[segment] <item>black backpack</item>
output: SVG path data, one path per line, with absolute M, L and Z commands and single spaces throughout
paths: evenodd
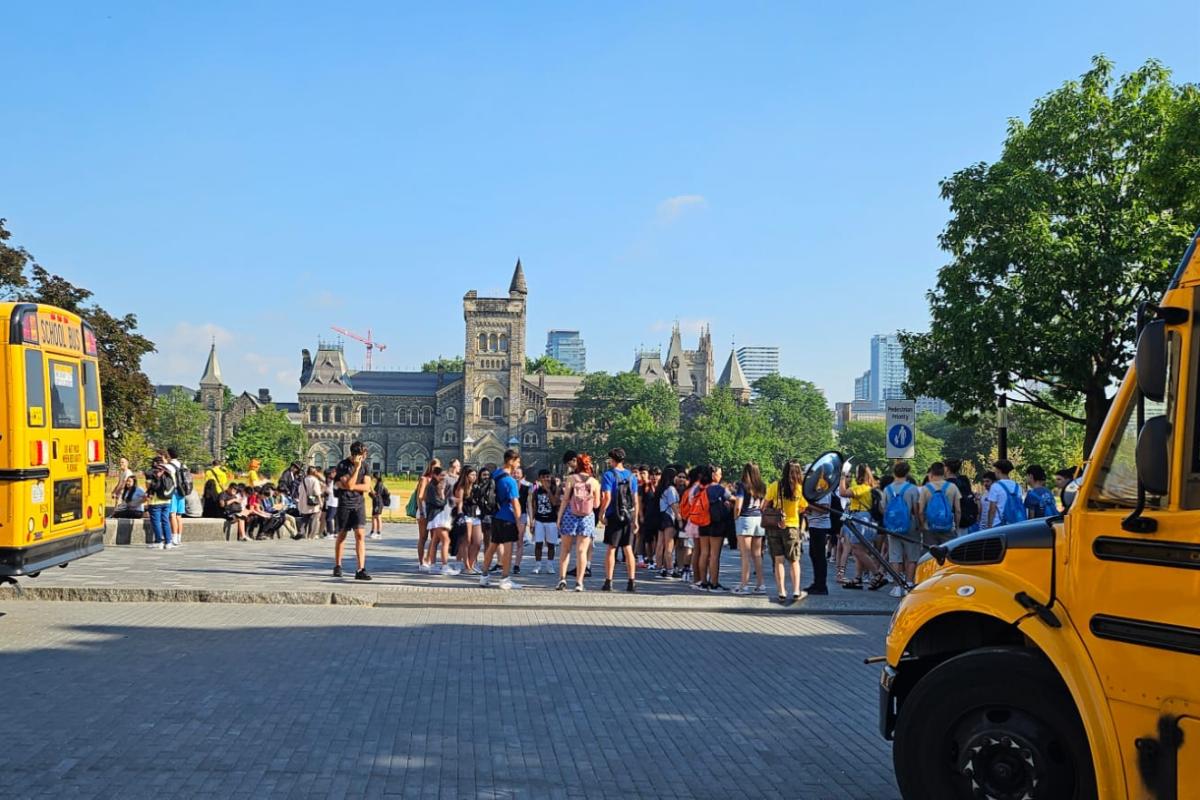
M 163 500 L 168 500 L 173 497 L 175 489 L 175 481 L 173 480 L 169 471 L 163 469 L 157 476 L 153 482 L 152 489 L 157 498 Z
M 960 493 L 960 512 L 959 527 L 968 528 L 974 525 L 979 519 L 979 507 L 969 479 L 963 476 L 956 476 L 953 481 Z
M 490 477 L 476 484 L 472 491 L 475 502 L 482 516 L 494 516 L 499 510 L 496 492 L 496 481 Z
M 631 486 L 629 477 L 622 476 L 618 472 L 613 473 L 618 478 L 615 496 L 615 509 L 614 518 L 621 523 L 628 523 L 633 519 L 634 511 L 634 504 Z
M 180 496 L 186 497 L 192 493 L 194 489 L 194 482 L 189 468 L 181 462 L 176 471 L 177 478 L 176 482 L 178 492 Z
M 869 511 L 872 520 L 877 524 L 882 525 L 884 515 L 882 505 L 882 492 L 877 488 L 871 488 L 871 501 Z

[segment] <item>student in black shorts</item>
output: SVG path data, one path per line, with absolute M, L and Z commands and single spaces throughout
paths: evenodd
M 609 470 L 605 472 L 601 485 L 601 501 L 599 509 L 604 514 L 605 524 L 604 542 L 607 546 L 605 557 L 606 579 L 601 591 L 611 591 L 618 549 L 622 552 L 627 563 L 628 575 L 627 592 L 635 592 L 636 563 L 634 558 L 632 545 L 639 526 L 640 498 L 636 476 L 624 466 L 625 452 L 621 447 L 609 452 Z M 622 508 L 623 501 L 628 506 Z
M 357 440 L 350 446 L 350 458 L 342 460 L 336 468 L 334 480 L 338 502 L 336 522 L 335 561 L 333 572 L 334 577 L 342 577 L 342 561 L 346 536 L 353 529 L 355 536 L 355 549 L 357 565 L 355 580 L 370 581 L 371 577 L 365 570 L 365 528 L 367 522 L 365 496 L 371 489 L 371 479 L 365 464 L 365 445 Z

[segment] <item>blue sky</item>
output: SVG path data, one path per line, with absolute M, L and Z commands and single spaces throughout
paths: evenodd
M 867 368 L 870 334 L 927 325 L 925 294 L 945 259 L 935 241 L 947 218 L 936 184 L 958 168 L 997 156 L 1008 117 L 1025 115 L 1034 99 L 1087 69 L 1091 55 L 1105 52 L 1123 73 L 1154 56 L 1174 69 L 1177 81 L 1200 81 L 1196 2 L 1090 2 L 974 4 L 656 3 L 27 3 L 6 7 L 0 39 L 5 124 L 0 129 L 0 217 L 43 265 L 94 291 L 110 311 L 135 313 L 160 350 L 145 363 L 155 382 L 197 384 L 210 339 L 216 336 L 226 379 L 236 390 L 270 387 L 280 401 L 294 398 L 302 348 L 332 336 L 329 325 L 367 329 L 390 346 L 376 366 L 414 370 L 426 358 L 463 352 L 462 294 L 503 292 L 520 256 L 530 283 L 529 351 L 541 352 L 547 328 L 582 328 L 592 369 L 628 369 L 638 346 L 664 343 L 677 318 L 691 347 L 700 324 L 711 324 L 720 367 L 732 343 L 781 345 L 785 373 L 814 380 L 833 402 L 851 397 L 853 377 Z M 363 349 L 351 342 L 346 353 L 358 365 Z

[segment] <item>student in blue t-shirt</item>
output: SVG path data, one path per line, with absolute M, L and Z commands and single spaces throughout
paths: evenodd
M 638 530 L 638 522 L 640 515 L 640 501 L 636 476 L 624 467 L 625 451 L 620 447 L 609 452 L 609 469 L 604 473 L 601 485 L 601 504 L 605 521 L 604 543 L 608 546 L 605 558 L 606 578 L 601 591 L 611 591 L 615 569 L 617 548 L 623 551 L 629 574 L 627 592 L 635 592 L 636 562 L 633 555 L 632 541 Z
M 517 522 L 522 513 L 519 500 L 520 488 L 512 473 L 522 465 L 518 450 L 510 449 L 504 453 L 504 465 L 493 473 L 496 490 L 497 510 L 492 519 L 491 536 L 484 558 L 479 586 L 486 587 L 490 585 L 489 571 L 494 557 L 498 553 L 502 571 L 499 587 L 504 590 L 519 589 L 521 585 L 512 581 L 510 575 L 514 545 L 520 535 Z
M 1032 519 L 1046 517 L 1053 517 L 1059 514 L 1056 501 L 1052 491 L 1045 486 L 1047 476 L 1043 467 L 1037 464 L 1029 466 L 1026 470 L 1026 480 L 1028 488 L 1024 502 L 1027 518 Z

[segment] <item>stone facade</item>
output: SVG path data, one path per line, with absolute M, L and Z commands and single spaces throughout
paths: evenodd
M 642 351 L 637 354 L 633 370 L 649 383 L 656 382 L 666 382 L 674 388 L 681 400 L 693 396 L 699 398 L 706 397 L 717 383 L 714 365 L 711 332 L 707 326 L 701 331 L 697 350 L 683 350 L 680 327 L 675 323 L 666 357 L 662 357 L 659 350 Z

